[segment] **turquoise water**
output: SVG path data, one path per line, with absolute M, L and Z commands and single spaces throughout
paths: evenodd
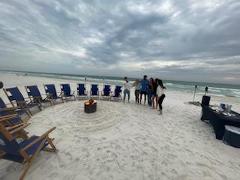
M 209 94 L 212 94 L 218 96 L 222 96 L 235 97 L 240 98 L 240 85 L 224 84 L 211 83 L 197 82 L 175 81 L 171 80 L 164 80 L 164 84 L 168 89 L 178 91 L 193 92 L 195 88 L 193 87 L 196 85 L 198 86 L 197 91 L 197 93 L 204 94 L 205 87 L 208 86 L 208 90 Z M 68 79 L 75 80 L 84 81 L 86 77 L 88 82 L 96 82 L 101 83 L 118 85 L 123 83 L 123 77 L 100 76 L 95 76 L 77 75 L 65 74 L 47 73 L 25 72 L 20 72 L 13 71 L 9 73 L 12 73 L 22 75 L 27 75 L 39 77 L 45 77 L 59 79 Z M 137 78 L 129 78 L 130 81 L 133 81 Z

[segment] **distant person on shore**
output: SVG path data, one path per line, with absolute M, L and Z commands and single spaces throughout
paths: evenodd
M 148 104 L 151 108 L 152 104 L 152 99 L 154 91 L 154 79 L 152 78 L 150 78 L 149 81 L 148 96 Z
M 162 80 L 158 79 L 157 93 L 158 97 L 158 103 L 159 107 L 160 115 L 162 114 L 162 108 L 163 110 L 162 106 L 162 103 L 165 97 L 165 90 L 166 88 L 163 84 Z
M 153 109 L 157 109 L 158 99 L 157 93 L 158 79 L 156 78 L 153 82 L 153 92 L 152 101 L 152 105 Z
M 139 97 L 140 93 L 141 85 L 140 81 L 138 79 L 134 82 L 133 86 L 135 86 L 135 103 L 139 103 L 138 104 L 140 103 Z
M 131 85 L 130 85 L 128 80 L 127 77 L 124 77 L 125 83 L 123 84 L 124 90 L 123 92 L 124 94 L 123 102 L 125 103 L 126 95 L 128 95 L 128 103 L 130 99 L 130 93 Z
M 144 106 L 146 103 L 146 97 L 148 93 L 149 83 L 148 78 L 147 80 L 147 75 L 144 75 L 144 76 L 140 83 L 141 83 L 140 98 L 140 105 L 142 102 L 142 97 L 144 94 Z
M 205 96 L 208 92 L 208 86 L 206 86 L 205 89 Z

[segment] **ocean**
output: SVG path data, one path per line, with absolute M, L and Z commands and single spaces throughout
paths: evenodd
M 193 92 L 195 88 L 195 85 L 197 85 L 196 93 L 199 94 L 204 94 L 205 92 L 205 88 L 207 85 L 208 89 L 208 94 L 218 96 L 220 96 L 235 97 L 240 99 L 240 85 L 226 84 L 211 83 L 203 82 L 191 82 L 183 81 L 167 80 L 163 80 L 164 83 L 167 88 L 168 89 L 176 91 L 180 91 Z M 100 76 L 82 75 L 63 74 L 51 73 L 28 72 L 16 71 L 5 71 L 3 72 L 9 73 L 13 73 L 19 75 L 29 76 L 44 77 L 52 78 L 57 79 L 64 79 L 84 81 L 85 77 L 88 82 L 102 83 L 106 84 L 121 85 L 123 84 L 123 77 Z M 137 78 L 129 78 L 131 84 L 134 80 Z

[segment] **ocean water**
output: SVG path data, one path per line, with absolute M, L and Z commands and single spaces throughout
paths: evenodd
M 196 84 L 197 86 L 196 93 L 199 94 L 204 94 L 205 92 L 205 87 L 208 86 L 208 94 L 218 96 L 223 96 L 240 98 L 240 85 L 224 84 L 211 83 L 197 82 L 175 81 L 171 80 L 163 80 L 164 84 L 167 88 L 168 89 L 177 91 L 194 92 L 195 86 Z M 88 82 L 102 83 L 107 84 L 120 85 L 124 84 L 123 77 L 100 76 L 95 76 L 77 75 L 65 74 L 47 73 L 25 72 L 19 72 L 14 71 L 10 72 L 8 70 L 8 73 L 13 73 L 19 75 L 34 76 L 41 77 L 45 77 L 59 79 L 63 79 L 85 81 L 85 77 Z M 137 78 L 129 78 L 131 84 L 134 80 Z

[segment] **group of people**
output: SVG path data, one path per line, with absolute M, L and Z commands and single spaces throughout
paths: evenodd
M 130 99 L 130 91 L 131 87 L 135 87 L 135 102 L 139 104 L 142 104 L 142 100 L 144 105 L 145 105 L 147 101 L 148 105 L 154 109 L 158 109 L 157 108 L 158 105 L 159 107 L 160 114 L 162 114 L 162 104 L 165 97 L 165 91 L 166 87 L 163 84 L 162 80 L 160 79 L 155 79 L 151 78 L 149 79 L 148 80 L 147 75 L 144 75 L 142 80 L 137 80 L 131 85 L 129 82 L 127 77 L 124 78 L 124 82 L 125 81 L 123 86 L 124 88 L 123 94 L 124 94 L 123 98 L 123 102 L 125 102 L 126 98 L 127 95 L 128 99 L 128 103 Z

